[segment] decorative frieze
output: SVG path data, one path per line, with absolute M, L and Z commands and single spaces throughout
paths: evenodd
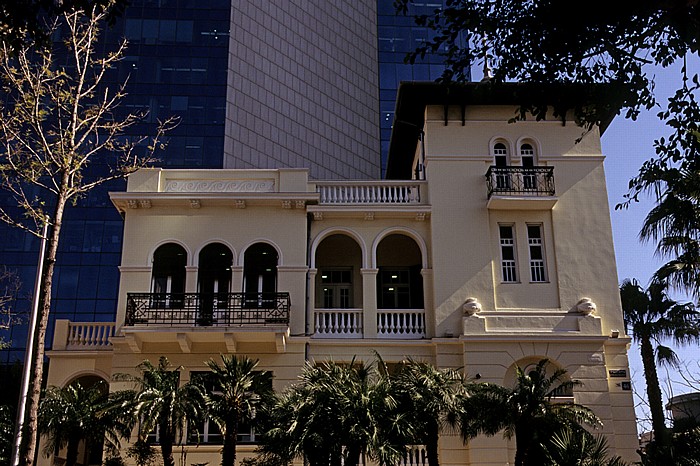
M 168 180 L 164 190 L 166 192 L 181 192 L 216 193 L 239 192 L 274 192 L 275 188 L 275 180 L 218 180 L 214 181 L 194 180 Z

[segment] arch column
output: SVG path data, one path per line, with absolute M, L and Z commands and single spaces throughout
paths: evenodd
M 433 286 L 433 272 L 432 268 L 423 268 L 421 272 L 423 287 L 424 309 L 425 327 L 426 337 L 430 338 L 435 335 L 435 322 L 434 309 Z
M 378 268 L 371 269 L 361 269 L 363 289 L 363 338 L 377 338 L 377 282 Z
M 314 268 L 310 268 L 308 271 L 308 290 L 306 312 L 306 335 L 313 335 L 315 332 L 315 322 L 316 282 L 316 277 L 319 269 Z
M 198 290 L 198 270 L 199 270 L 198 266 L 186 266 L 185 269 L 186 273 L 185 282 L 185 293 L 196 293 Z
M 243 270 L 244 270 L 243 266 L 231 266 L 232 273 L 231 284 L 231 293 L 238 293 L 242 291 L 243 281 Z

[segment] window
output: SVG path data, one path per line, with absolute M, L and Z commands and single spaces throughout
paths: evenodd
M 274 308 L 276 304 L 277 274 L 278 258 L 277 252 L 271 245 L 263 243 L 256 243 L 246 250 L 244 257 L 244 282 L 243 287 L 245 294 L 245 302 L 244 304 L 246 308 L 258 308 L 267 309 Z
M 321 272 L 321 279 L 322 307 L 328 309 L 339 308 L 343 309 L 352 308 L 352 295 L 353 293 L 352 280 L 353 271 L 351 267 L 345 268 L 323 269 Z
M 154 252 L 152 272 L 152 288 L 153 298 L 152 307 L 157 308 L 182 308 L 185 289 L 187 254 L 183 247 L 173 243 L 169 243 L 161 246 Z
M 389 269 L 380 270 L 380 296 L 379 309 L 406 309 L 410 308 L 410 274 L 408 268 L 393 268 Z
M 530 258 L 530 276 L 531 282 L 547 282 L 542 235 L 542 229 L 541 225 L 528 225 L 527 227 L 529 252 Z
M 496 188 L 501 189 L 506 189 L 510 188 L 511 184 L 510 176 L 507 170 L 508 164 L 508 154 L 506 144 L 499 142 L 494 145 L 493 149 L 494 161 L 496 169 Z
M 535 171 L 527 169 L 534 169 L 535 165 L 534 155 L 535 155 L 533 147 L 530 143 L 521 144 L 520 153 L 524 170 L 523 175 L 523 188 L 526 190 L 535 190 L 537 187 L 537 177 Z
M 515 249 L 515 238 L 513 225 L 499 225 L 501 257 L 501 265 L 502 281 L 508 283 L 517 282 L 517 269 Z

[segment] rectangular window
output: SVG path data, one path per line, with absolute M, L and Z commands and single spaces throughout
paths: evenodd
M 542 235 L 542 229 L 541 225 L 528 225 L 527 227 L 529 252 L 530 258 L 530 276 L 531 282 L 547 282 L 544 254 L 544 249 Z
M 351 267 L 343 268 L 321 269 L 321 295 L 323 308 L 328 309 L 345 309 L 352 308 L 352 293 L 353 288 L 352 283 L 353 271 Z
M 408 268 L 393 268 L 380 270 L 379 275 L 380 281 L 379 298 L 379 309 L 407 309 L 411 308 L 410 295 L 410 281 Z
M 517 282 L 517 268 L 515 248 L 515 238 L 513 225 L 499 225 L 501 257 L 501 265 L 502 281 L 508 283 Z

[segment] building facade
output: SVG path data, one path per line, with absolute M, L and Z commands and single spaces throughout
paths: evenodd
M 145 169 L 131 176 L 125 191 L 111 193 L 112 201 L 125 220 L 116 321 L 108 323 L 57 321 L 47 383 L 62 386 L 83 378 L 111 380 L 114 373 L 133 373 L 143 360 L 157 361 L 164 354 L 180 371 L 181 382 L 206 369 L 205 361 L 228 353 L 260 359 L 260 367 L 274 373 L 273 387 L 278 391 L 295 382 L 305 362 L 373 360 L 376 350 L 387 363 L 399 363 L 409 356 L 441 367 L 460 368 L 471 377 L 508 386 L 513 383 L 516 365 L 525 368 L 545 357 L 582 383 L 562 398 L 588 406 L 601 418 L 612 452 L 632 462 L 638 445 L 627 353 L 630 338 L 625 335 L 619 295 L 600 141 L 601 127 L 585 132 L 571 120 L 564 123 L 559 119 L 506 123 L 514 111 L 516 86 L 499 95 L 474 84 L 446 91 L 442 86 L 424 83 L 401 86 L 396 117 L 423 130 L 411 136 L 395 125 L 388 168 L 392 180 L 310 180 L 307 169 L 209 170 Z M 442 435 L 439 456 L 444 465 L 502 465 L 513 461 L 515 444 L 500 437 L 477 438 L 465 446 L 458 436 Z M 189 463 L 219 462 L 219 445 L 206 443 L 185 445 Z M 239 458 L 254 454 L 254 437 L 247 433 L 239 447 Z
M 109 86 L 128 79 L 127 96 L 121 112 L 149 111 L 146 121 L 132 128 L 132 137 L 154 133 L 158 120 L 177 114 L 181 123 L 170 133 L 168 149 L 160 154 L 157 166 L 176 169 L 265 168 L 309 168 L 310 176 L 317 179 L 378 179 L 387 159 L 397 85 L 402 80 L 428 80 L 438 77 L 443 68 L 436 56 L 414 65 L 403 64 L 404 55 L 429 36 L 428 29 L 414 25 L 412 16 L 395 16 L 392 0 L 273 2 L 214 0 L 133 0 L 118 21 L 104 32 L 103 51 L 113 51 L 122 37 L 130 41 L 125 58 L 108 78 Z M 87 194 L 66 212 L 56 270 L 51 326 L 55 318 L 98 322 L 115 320 L 123 222 L 110 203 L 108 192 L 122 190 L 126 183 L 116 180 Z M 24 287 L 15 307 L 20 316 L 28 313 L 34 280 L 39 244 L 34 237 L 0 223 L 0 259 L 9 269 L 17 271 Z M 0 367 L 23 360 L 27 333 L 26 317 L 0 333 L 12 346 L 0 351 Z M 443 0 L 416 5 L 411 14 L 426 14 L 443 5 Z M 108 160 L 92 163 L 87 176 L 98 176 L 108 171 Z M 11 197 L 0 198 L 2 205 L 13 205 Z

